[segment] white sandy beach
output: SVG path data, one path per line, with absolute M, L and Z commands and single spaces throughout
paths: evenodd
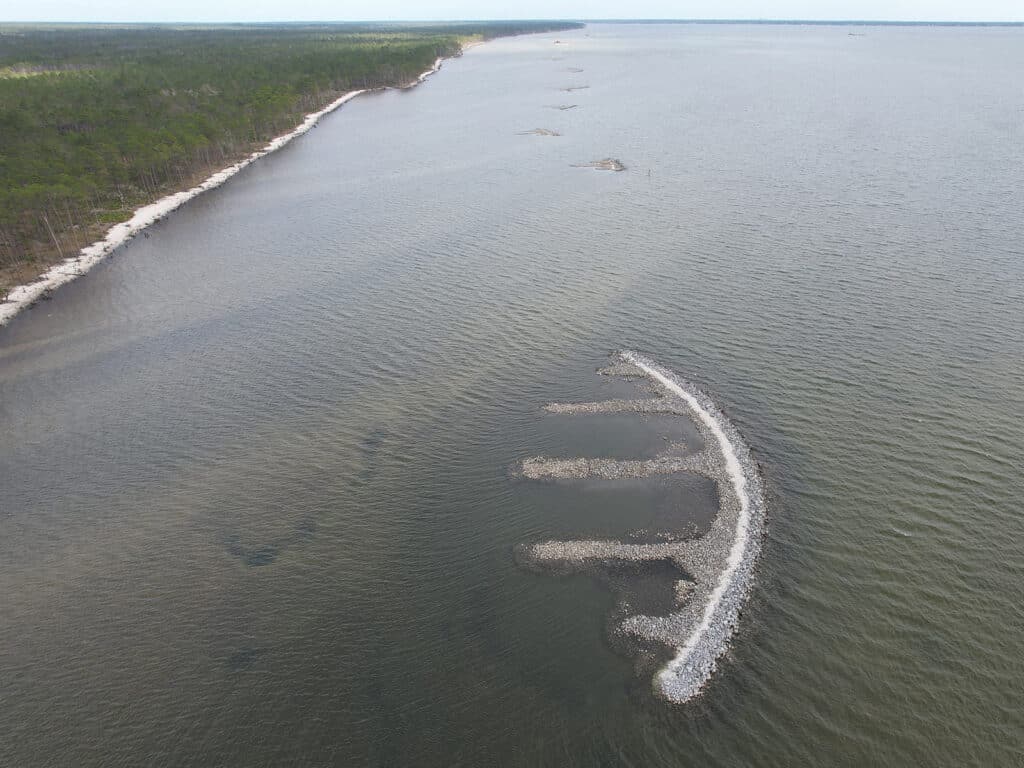
M 273 139 L 264 147 L 237 163 L 215 173 L 195 187 L 169 195 L 137 209 L 131 218 L 110 228 L 104 238 L 82 249 L 75 255 L 54 266 L 32 282 L 14 287 L 0 304 L 0 328 L 20 312 L 57 288 L 81 276 L 138 233 L 202 193 L 220 186 L 252 163 L 264 156 L 279 149 L 314 127 L 320 119 L 368 90 L 364 89 L 347 92 L 321 110 L 307 115 L 304 121 L 292 131 Z M 432 67 L 418 76 L 406 88 L 420 84 L 440 69 L 443 59 L 439 57 Z M 463 46 L 463 51 L 475 44 Z

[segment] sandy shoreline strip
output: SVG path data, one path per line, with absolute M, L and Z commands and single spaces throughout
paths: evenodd
M 190 189 L 171 194 L 137 209 L 131 218 L 110 228 L 104 238 L 80 250 L 77 254 L 52 267 L 33 282 L 14 287 L 0 303 L 0 328 L 20 312 L 59 287 L 81 276 L 141 231 L 204 192 L 220 186 L 255 161 L 279 149 L 310 130 L 325 116 L 361 94 L 388 88 L 354 90 L 346 93 L 319 111 L 309 114 L 301 124 L 290 132 L 274 138 L 263 148 L 254 152 L 239 162 L 215 173 L 200 184 Z M 433 66 L 403 88 L 414 87 L 441 69 L 443 58 L 438 58 Z M 458 55 L 479 43 L 464 45 Z

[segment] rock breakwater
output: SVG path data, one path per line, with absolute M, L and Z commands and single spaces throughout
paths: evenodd
M 641 355 L 627 351 L 604 373 L 643 379 L 656 393 L 648 400 L 614 400 L 598 403 L 558 403 L 545 406 L 549 412 L 581 415 L 617 412 L 672 414 L 693 420 L 704 442 L 703 451 L 683 457 L 672 447 L 652 460 L 534 457 L 523 460 L 518 471 L 524 479 L 535 481 L 640 478 L 676 473 L 692 473 L 711 478 L 718 489 L 719 511 L 706 534 L 696 538 L 639 543 L 621 540 L 567 540 L 538 542 L 519 549 L 520 561 L 529 566 L 554 572 L 581 571 L 604 573 L 628 566 L 641 573 L 647 567 L 663 570 L 667 562 L 681 575 L 675 583 L 673 604 L 659 613 L 624 613 L 612 622 L 613 643 L 618 646 L 630 641 L 635 649 L 660 648 L 672 657 L 654 675 L 654 692 L 671 702 L 682 703 L 696 696 L 709 680 L 737 625 L 741 606 L 747 596 L 765 522 L 762 481 L 743 438 L 708 396 Z

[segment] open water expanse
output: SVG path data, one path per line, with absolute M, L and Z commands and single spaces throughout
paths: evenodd
M 585 30 L 494 41 L 450 62 L 420 88 L 358 97 L 305 136 L 174 214 L 0 331 L 0 766 L 459 766 L 1024 765 L 1024 28 L 589 25 Z M 681 523 L 706 527 L 714 514 L 715 487 L 699 477 L 658 483 L 526 483 L 511 471 L 530 455 L 649 458 L 662 442 L 693 440 L 689 424 L 545 414 L 545 403 L 621 397 L 623 383 L 594 373 L 622 348 L 638 350 L 703 387 L 728 414 L 763 467 L 770 519 L 739 633 L 702 698 L 680 708 L 663 703 L 605 631 L 618 597 L 600 578 L 539 573 L 516 562 L 517 545 Z M 628 166 L 620 173 L 570 166 L 609 157 Z M 658 604 L 658 573 L 648 573 L 646 599 Z M 561 136 L 519 135 L 541 127 Z

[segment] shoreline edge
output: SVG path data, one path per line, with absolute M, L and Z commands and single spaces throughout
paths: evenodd
M 319 111 L 308 114 L 296 128 L 271 140 L 268 144 L 234 164 L 214 173 L 201 183 L 189 189 L 175 192 L 136 209 L 130 219 L 111 226 L 104 238 L 83 248 L 76 254 L 49 268 L 33 281 L 13 287 L 0 302 L 0 329 L 21 312 L 47 297 L 56 289 L 82 276 L 139 233 L 196 197 L 221 185 L 259 159 L 278 150 L 311 130 L 321 119 L 362 94 L 392 89 L 403 90 L 415 87 L 440 70 L 445 58 L 455 58 L 484 41 L 473 41 L 461 46 L 460 52 L 450 57 L 437 57 L 433 66 L 405 85 L 348 91 Z

